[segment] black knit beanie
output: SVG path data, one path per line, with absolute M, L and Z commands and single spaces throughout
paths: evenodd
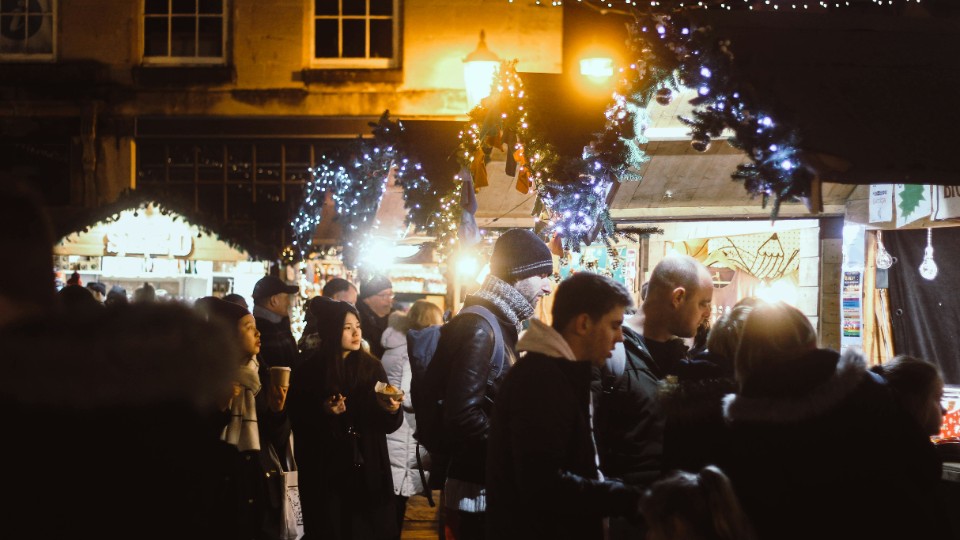
M 551 253 L 548 247 L 537 235 L 526 229 L 515 228 L 507 231 L 496 240 L 490 262 L 490 273 L 496 277 L 510 283 L 536 275 L 553 273 L 553 262 Z
M 197 310 L 206 315 L 212 320 L 218 320 L 228 325 L 234 326 L 245 316 L 251 314 L 248 310 L 236 304 L 223 300 L 219 298 L 210 296 L 201 298 L 196 301 L 194 305 Z
M 388 289 L 392 289 L 392 283 L 386 276 L 374 276 L 361 284 L 358 298 L 361 300 L 377 294 Z

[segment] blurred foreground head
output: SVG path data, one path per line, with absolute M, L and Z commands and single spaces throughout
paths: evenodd
M 10 261 L 0 266 L 0 327 L 19 319 L 42 315 L 52 310 L 55 303 L 55 296 L 52 251 L 54 240 L 52 225 L 37 196 L 25 189 L 5 187 L 0 189 L 0 242 L 0 252 L 16 257 L 16 261 Z

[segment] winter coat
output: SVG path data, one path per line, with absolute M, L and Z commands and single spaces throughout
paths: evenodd
M 591 367 L 589 362 L 575 360 L 566 343 L 556 331 L 537 320 L 532 320 L 530 328 L 519 342 L 518 349 L 530 351 L 518 361 L 504 381 L 498 393 L 490 438 L 487 470 L 488 538 L 548 538 L 603 539 L 603 517 L 610 515 L 632 515 L 636 510 L 641 490 L 618 482 L 600 480 L 590 423 Z
M 628 483 L 645 484 L 655 479 L 661 473 L 661 467 L 664 420 L 658 401 L 659 379 L 666 374 L 658 370 L 640 335 L 628 327 L 623 327 L 624 340 L 623 345 L 626 355 L 624 370 L 619 376 L 612 374 L 608 365 L 601 368 L 594 368 L 592 388 L 597 397 L 596 423 L 595 427 L 602 471 L 605 476 L 619 478 Z
M 363 337 L 370 347 L 370 353 L 378 359 L 382 358 L 384 349 L 381 343 L 383 333 L 388 326 L 389 315 L 381 317 L 377 316 L 369 306 L 363 300 L 357 302 L 356 307 L 360 315 L 360 321 L 363 332 Z
M 329 539 L 354 538 L 361 539 L 390 537 L 397 534 L 392 479 L 385 435 L 398 429 L 404 417 L 399 413 L 387 413 L 377 403 L 374 387 L 377 382 L 387 380 L 383 367 L 377 359 L 360 350 L 347 357 L 346 365 L 358 375 L 354 387 L 338 389 L 346 398 L 346 412 L 339 415 L 325 414 L 324 403 L 329 396 L 326 360 L 318 354 L 305 363 L 296 375 L 292 375 L 287 407 L 295 439 L 295 452 L 299 473 L 299 485 L 305 532 L 309 537 Z
M 383 334 L 381 342 L 385 351 L 381 361 L 388 381 L 392 385 L 401 389 L 405 394 L 402 405 L 403 421 L 399 429 L 387 435 L 387 443 L 393 479 L 394 494 L 408 497 L 424 491 L 416 456 L 417 443 L 413 436 L 416 428 L 416 421 L 410 391 L 412 376 L 408 357 L 406 336 L 401 329 L 390 326 Z M 421 458 L 426 460 L 426 450 L 421 448 Z
M 950 538 L 939 510 L 937 467 L 928 451 L 930 443 L 914 427 L 885 387 L 866 371 L 862 356 L 850 350 L 842 356 L 831 350 L 814 350 L 797 360 L 752 375 L 737 393 L 724 399 L 724 417 L 730 428 L 730 451 L 721 466 L 729 476 L 745 510 L 761 539 L 782 540 L 821 538 L 862 538 L 867 539 Z
M 503 369 L 495 379 L 492 388 L 488 388 L 488 379 L 492 365 L 494 338 L 493 328 L 479 315 L 458 316 L 444 326 L 436 349 L 435 358 L 445 357 L 451 359 L 450 372 L 444 402 L 444 434 L 449 440 L 460 442 L 460 449 L 450 456 L 448 477 L 483 485 L 485 480 L 486 442 L 489 434 L 493 403 L 499 386 L 508 371 L 511 358 L 518 339 L 517 329 L 496 305 L 481 299 L 469 297 L 464 307 L 478 304 L 490 309 L 499 321 L 504 341 L 505 352 Z
M 665 418 L 663 441 L 663 467 L 665 471 L 680 470 L 695 472 L 710 464 L 716 465 L 722 461 L 727 450 L 727 428 L 723 419 L 723 397 L 737 390 L 733 374 L 723 369 L 722 364 L 711 360 L 711 356 L 704 354 L 694 360 L 681 362 L 675 383 L 662 382 L 659 395 L 660 406 Z

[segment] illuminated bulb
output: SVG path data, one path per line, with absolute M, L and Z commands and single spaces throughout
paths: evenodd
M 923 260 L 919 268 L 920 273 L 922 277 L 928 280 L 932 280 L 935 279 L 938 273 L 938 268 L 933 258 L 932 235 L 932 229 L 928 228 L 927 231 L 927 245 L 925 249 Z
M 893 257 L 887 251 L 882 241 L 882 233 L 877 230 L 877 245 L 876 268 L 885 270 L 890 268 L 894 263 Z

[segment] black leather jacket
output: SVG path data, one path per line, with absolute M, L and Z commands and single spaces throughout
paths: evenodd
M 504 366 L 490 389 L 487 383 L 492 368 L 493 348 L 495 340 L 493 330 L 483 318 L 477 315 L 469 315 L 456 318 L 443 328 L 435 354 L 451 359 L 444 400 L 444 437 L 450 441 L 456 441 L 459 448 L 450 458 L 448 476 L 480 484 L 485 483 L 486 441 L 489 434 L 493 403 L 497 389 L 505 376 L 514 357 L 518 334 L 516 328 L 494 304 L 475 298 L 468 298 L 464 307 L 479 304 L 490 310 L 499 320 L 506 350 L 504 356 Z

